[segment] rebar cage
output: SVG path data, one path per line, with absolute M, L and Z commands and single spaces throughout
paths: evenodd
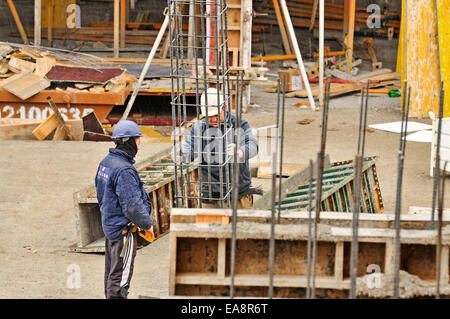
M 219 207 L 230 206 L 232 178 L 232 155 L 227 154 L 227 146 L 233 142 L 233 136 L 230 112 L 232 103 L 227 28 L 227 7 L 226 0 L 168 0 L 169 30 L 169 46 L 171 70 L 171 97 L 175 172 L 177 184 L 175 197 L 177 207 L 202 207 L 202 203 L 214 203 Z M 188 173 L 192 165 L 199 165 L 198 181 L 191 180 Z M 188 103 L 186 97 L 188 84 L 196 89 L 189 91 L 195 94 L 195 103 Z M 197 121 L 191 126 L 187 114 L 195 114 Z M 212 123 L 214 114 L 217 114 L 217 123 Z M 189 30 L 182 27 L 188 24 Z

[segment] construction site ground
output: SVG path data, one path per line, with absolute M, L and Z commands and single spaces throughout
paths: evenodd
M 77 241 L 74 210 L 73 193 L 93 183 L 98 164 L 114 144 L 105 142 L 31 141 L 0 141 L 0 181 L 0 231 L 3 239 L 0 243 L 0 267 L 2 271 L 2 286 L 0 298 L 104 298 L 103 278 L 104 274 L 104 255 L 76 253 L 69 252 L 69 247 Z M 315 159 L 319 150 L 322 113 L 292 106 L 302 100 L 295 98 L 286 99 L 286 111 L 284 157 L 286 163 L 307 164 L 310 159 Z M 145 248 L 138 251 L 135 263 L 129 298 L 147 296 L 164 298 L 168 296 L 169 266 L 169 239 L 166 235 Z M 332 162 L 353 159 L 356 153 L 359 119 L 360 95 L 348 95 L 331 99 L 326 148 Z M 402 212 L 407 213 L 410 206 L 431 207 L 433 179 L 429 175 L 431 143 L 407 142 L 405 168 L 403 177 Z M 378 155 L 379 159 L 376 165 L 386 213 L 393 213 L 396 199 L 399 134 L 375 130 L 367 130 L 365 156 Z M 250 107 L 244 117 L 252 127 L 261 127 L 275 123 L 277 94 L 263 92 L 265 86 L 252 86 L 252 102 L 259 107 Z M 386 95 L 371 96 L 369 100 L 368 124 L 400 121 L 400 98 L 390 98 Z M 141 160 L 170 145 L 162 143 L 149 143 L 144 140 L 136 159 Z M 74 264 L 80 268 L 80 288 L 68 288 L 67 282 L 70 278 Z M 310 124 L 301 125 L 296 122 L 305 119 L 313 120 Z M 268 182 L 254 179 L 253 184 L 257 186 Z M 423 123 L 431 124 L 430 120 L 413 119 Z M 450 206 L 448 195 L 444 207 Z

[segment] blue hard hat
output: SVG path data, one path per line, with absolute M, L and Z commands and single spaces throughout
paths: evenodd
M 128 120 L 121 120 L 115 125 L 113 133 L 112 138 L 116 138 L 135 137 L 141 137 L 142 135 L 138 126 L 135 122 Z

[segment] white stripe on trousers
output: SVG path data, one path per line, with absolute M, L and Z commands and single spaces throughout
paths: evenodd
M 132 233 L 128 242 L 128 246 L 123 260 L 123 267 L 122 276 L 121 280 L 120 287 L 124 286 L 127 282 L 129 278 L 130 271 L 132 258 L 134 245 L 134 237 Z

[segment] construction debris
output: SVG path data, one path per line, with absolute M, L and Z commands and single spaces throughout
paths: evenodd
M 88 88 L 89 86 L 79 86 L 85 84 L 97 84 L 96 88 L 90 92 L 119 92 L 127 88 L 129 84 L 137 80 L 133 77 L 124 73 L 126 69 L 116 68 L 104 68 L 85 66 L 88 65 L 93 65 L 93 63 L 87 61 L 87 58 L 81 59 L 70 57 L 69 60 L 65 60 L 65 56 L 52 50 L 29 49 L 25 46 L 19 46 L 15 49 L 8 45 L 0 45 L 0 73 L 5 80 L 0 80 L 0 87 L 14 94 L 23 100 L 27 99 L 47 88 L 73 92 L 77 92 Z M 76 61 L 77 65 L 66 64 L 72 62 Z

